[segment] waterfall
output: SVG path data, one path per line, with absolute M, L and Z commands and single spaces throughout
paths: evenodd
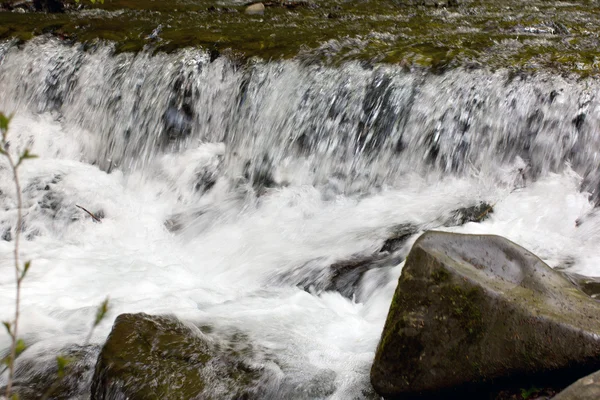
M 23 258 L 34 260 L 23 288 L 22 335 L 29 345 L 20 363 L 46 369 L 56 353 L 84 341 L 98 304 L 109 295 L 112 311 L 93 333 L 87 372 L 77 384 L 77 398 L 86 398 L 96 354 L 117 315 L 124 312 L 169 313 L 192 322 L 248 335 L 272 372 L 270 395 L 274 398 L 375 398 L 369 383 L 369 370 L 405 255 L 420 231 L 433 228 L 460 232 L 501 234 L 533 251 L 552 266 L 590 275 L 600 275 L 600 216 L 595 210 L 599 189 L 598 152 L 600 148 L 600 82 L 595 78 L 578 79 L 545 73 L 517 74 L 505 70 L 457 69 L 438 75 L 389 65 L 365 66 L 355 61 L 333 66 L 297 60 L 241 62 L 190 48 L 170 53 L 116 53 L 110 43 L 70 44 L 42 36 L 25 43 L 0 43 L 0 110 L 15 114 L 8 134 L 12 149 L 30 148 L 40 158 L 26 161 L 20 171 L 24 195 Z M 350 297 L 334 290 L 317 291 L 309 284 L 329 277 L 331 264 L 374 256 L 397 226 L 416 227 L 395 261 L 364 272 Z M 9 171 L 0 163 L 0 254 L 11 254 L 16 222 L 16 205 Z M 494 215 L 484 222 L 451 227 L 444 223 L 454 210 L 483 201 L 493 205 Z M 9 320 L 14 302 L 11 258 L 3 256 L 0 260 L 0 319 Z M 101 217 L 97 224 L 78 205 Z M 7 337 L 1 336 L 0 353 L 9 346 Z
M 181 151 L 204 143 L 225 143 L 224 167 L 228 174 L 256 179 L 301 164 L 306 172 L 295 184 L 325 185 L 333 176 L 342 182 L 345 194 L 383 185 L 393 186 L 397 178 L 410 171 L 463 174 L 520 162 L 532 179 L 549 172 L 560 172 L 567 163 L 586 179 L 585 189 L 596 194 L 600 177 L 595 166 L 600 140 L 597 134 L 600 120 L 597 79 L 574 80 L 542 73 L 532 76 L 496 72 L 455 70 L 440 76 L 406 72 L 396 66 L 380 66 L 366 69 L 354 62 L 335 68 L 317 65 L 303 65 L 300 61 L 256 62 L 245 67 L 221 57 L 211 62 L 209 55 L 200 50 L 184 50 L 171 54 L 115 54 L 111 46 L 61 45 L 56 39 L 40 39 L 20 47 L 3 45 L 0 84 L 3 89 L 3 109 L 26 108 L 36 113 L 57 112 L 63 123 L 93 132 L 94 143 L 86 147 L 85 159 L 105 170 L 143 168 L 158 154 Z

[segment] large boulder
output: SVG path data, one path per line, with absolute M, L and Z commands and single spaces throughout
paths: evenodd
M 393 299 L 371 371 L 371 382 L 378 393 L 388 398 L 404 396 L 426 396 L 454 392 L 489 391 L 491 386 L 509 383 L 528 385 L 543 379 L 546 384 L 557 384 L 559 379 L 573 379 L 600 368 L 600 304 L 578 289 L 561 274 L 554 271 L 533 254 L 508 240 L 499 236 L 467 235 L 439 232 L 427 232 L 418 239 L 408 256 Z
M 596 400 L 600 399 L 600 370 L 590 375 L 580 379 L 554 397 L 553 400 Z
M 117 317 L 112 330 L 99 355 L 94 376 L 92 381 L 91 400 L 118 399 L 140 400 L 145 399 L 177 399 L 186 400 L 198 398 L 207 399 L 249 399 L 259 397 L 257 390 L 260 386 L 261 372 L 238 351 L 220 346 L 194 326 L 187 325 L 172 317 L 141 314 L 123 314 Z

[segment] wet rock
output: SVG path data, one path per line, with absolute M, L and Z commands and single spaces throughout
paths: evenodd
M 279 184 L 275 179 L 272 172 L 274 168 L 272 161 L 268 154 L 264 154 L 262 158 L 258 158 L 255 160 L 246 162 L 243 169 L 243 175 L 245 180 L 251 183 L 251 185 L 257 194 L 260 195 L 264 194 L 265 190 L 271 188 L 279 186 Z
M 572 124 L 575 126 L 578 131 L 581 130 L 582 127 L 586 119 L 586 114 L 580 113 L 582 114 L 578 114 L 572 121 Z
M 193 221 L 205 215 L 208 211 L 204 208 L 195 209 L 173 214 L 169 218 L 165 220 L 164 225 L 166 229 L 170 232 L 175 233 L 179 232 L 183 230 L 189 225 L 189 221 Z
M 406 242 L 410 237 L 418 232 L 419 228 L 415 225 L 409 223 L 405 223 L 396 226 L 392 228 L 391 233 L 388 239 L 387 238 L 379 252 L 393 252 L 403 247 Z
M 463 207 L 452 211 L 450 217 L 445 221 L 444 226 L 460 226 L 465 224 L 469 222 L 481 222 L 489 218 L 491 213 L 493 213 L 493 206 L 485 202 L 482 202 L 475 205 L 468 207 Z
M 299 379 L 292 376 L 286 376 L 281 386 L 281 390 L 275 394 L 269 398 L 280 399 L 308 400 L 319 399 L 326 399 L 333 395 L 337 388 L 335 383 L 337 375 L 333 370 L 324 369 L 308 372 Z
M 345 260 L 340 260 L 332 263 L 324 258 L 317 258 L 306 263 L 293 270 L 273 278 L 274 283 L 289 285 L 294 285 L 310 293 L 318 294 L 324 291 L 334 291 L 349 299 L 353 299 L 359 294 L 363 277 L 372 270 L 383 270 L 397 265 L 403 261 L 405 254 L 391 254 L 379 252 L 373 254 L 365 255 L 358 254 Z M 382 280 L 381 285 L 385 284 L 386 280 Z
M 361 281 L 365 273 L 372 269 L 388 267 L 397 265 L 403 261 L 403 257 L 393 257 L 374 255 L 334 263 L 330 267 L 329 279 L 323 289 L 326 291 L 336 291 L 346 298 L 353 298 L 357 291 Z
M 417 226 L 409 223 L 405 223 L 392 227 L 390 235 L 379 251 L 372 254 L 357 254 L 347 259 L 334 262 L 329 264 L 327 259 L 323 258 L 314 259 L 283 275 L 275 278 L 276 282 L 295 285 L 308 292 L 315 293 L 320 293 L 324 291 L 337 291 L 343 296 L 350 299 L 355 298 L 359 292 L 365 274 L 373 270 L 382 270 L 399 265 L 404 259 L 407 251 L 399 252 L 404 246 L 410 237 L 420 231 Z M 381 285 L 385 284 L 386 280 L 381 280 Z
M 0 4 L 0 11 L 14 11 L 23 13 L 24 12 L 34 12 L 35 10 L 32 3 L 26 0 L 24 1 L 18 0 L 20 1 L 12 1 L 4 2 Z
M 357 148 L 369 151 L 377 151 L 393 133 L 395 127 L 399 123 L 403 123 L 406 115 L 399 115 L 395 109 L 393 101 L 393 95 L 394 87 L 392 77 L 385 73 L 374 75 L 372 82 L 367 86 L 363 104 L 364 117 L 359 122 L 358 126 L 359 134 L 357 142 Z
M 265 7 L 263 3 L 257 3 L 249 5 L 245 10 L 245 13 L 251 15 L 263 15 L 265 10 Z
M 230 14 L 234 13 L 238 13 L 238 10 L 234 8 L 230 7 L 217 7 L 213 5 L 207 8 L 207 11 L 213 13 Z
M 84 398 L 88 395 L 89 387 L 94 370 L 94 366 L 99 350 L 98 346 L 90 345 L 82 346 L 78 345 L 62 348 L 59 352 L 38 351 L 34 348 L 26 351 L 19 359 L 16 366 L 15 377 L 13 389 L 21 400 L 38 400 L 45 395 L 48 399 L 57 400 L 65 400 L 77 398 Z M 58 365 L 56 359 L 57 354 L 69 361 L 63 371 L 59 373 Z M 5 389 L 1 388 L 3 394 Z
M 573 284 L 586 294 L 595 299 L 600 299 L 600 277 L 590 277 L 570 272 L 562 271 L 566 278 L 570 280 Z
M 126 398 L 132 400 L 149 399 L 153 398 L 186 400 L 194 398 L 247 399 L 259 397 L 257 392 L 261 375 L 260 370 L 246 362 L 238 351 L 227 351 L 221 348 L 197 328 L 185 324 L 173 317 L 141 314 L 123 314 L 117 317 L 110 334 L 99 355 L 91 387 L 91 400 Z
M 12 241 L 12 233 L 10 227 L 8 227 L 4 232 L 2 235 L 1 239 L 8 242 Z
M 165 128 L 163 145 L 171 144 L 188 136 L 189 136 L 192 130 L 192 125 L 194 114 L 191 106 L 187 103 L 179 105 L 174 105 L 168 108 L 168 109 L 163 116 L 164 130 Z
M 552 399 L 556 400 L 595 400 L 600 399 L 600 370 L 588 376 L 582 378 L 577 381 L 558 394 Z
M 62 13 L 65 11 L 65 7 L 63 1 L 57 0 L 33 0 L 33 6 L 36 11 L 41 11 L 51 13 Z
M 573 379 L 600 368 L 600 304 L 578 289 L 561 274 L 551 269 L 533 254 L 502 237 L 490 235 L 466 235 L 438 232 L 427 232 L 419 238 L 410 251 L 396 290 L 371 371 L 371 381 L 376 391 L 384 397 L 459 395 L 489 393 L 493 386 L 510 383 L 529 387 L 532 381 L 555 385 L 560 380 Z

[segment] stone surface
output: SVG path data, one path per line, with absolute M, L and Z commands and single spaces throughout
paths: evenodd
M 94 366 L 99 350 L 98 346 L 92 345 L 72 345 L 61 348 L 54 351 L 34 344 L 31 348 L 29 348 L 17 359 L 15 377 L 13 384 L 13 392 L 18 395 L 20 400 L 38 400 L 44 397 L 51 400 L 60 400 L 79 399 L 89 397 L 89 385 L 92 378 Z M 61 374 L 59 370 L 56 357 L 60 356 L 69 361 Z M 0 393 L 4 393 L 6 388 L 0 386 Z
M 256 3 L 251 5 L 250 5 L 245 9 L 245 13 L 247 14 L 254 15 L 260 15 L 264 14 L 265 8 L 264 4 L 262 3 Z
M 582 378 L 577 381 L 558 394 L 552 399 L 556 400 L 596 400 L 600 399 L 600 371 L 599 371 Z
M 441 393 L 479 390 L 488 391 L 491 386 L 505 383 L 530 382 L 537 379 L 554 381 L 558 377 L 575 379 L 600 367 L 600 304 L 578 289 L 561 274 L 554 271 L 529 251 L 499 236 L 467 235 L 428 231 L 417 240 L 408 257 L 390 308 L 371 372 L 371 381 L 376 391 L 387 398 L 416 395 L 432 396 Z
M 595 299 L 600 298 L 600 277 L 590 277 L 566 271 L 561 272 L 576 286 L 585 293 L 591 297 Z
M 152 399 L 176 399 L 187 400 L 196 398 L 209 399 L 247 399 L 256 398 L 261 374 L 257 368 L 247 362 L 240 352 L 218 346 L 197 328 L 185 324 L 172 317 L 137 314 L 123 314 L 117 317 L 112 330 L 99 355 L 91 387 L 91 400 L 112 399 L 127 399 L 131 400 Z
M 413 224 L 409 223 L 405 223 L 394 226 L 391 231 L 389 236 L 385 241 L 383 245 L 380 250 L 380 252 L 393 252 L 398 250 L 402 248 L 411 236 L 415 234 L 419 231 L 419 227 Z
M 445 221 L 444 226 L 460 226 L 470 222 L 481 222 L 489 218 L 493 211 L 493 206 L 485 202 L 481 202 L 472 206 L 466 207 L 462 207 L 452 211 L 449 218 Z

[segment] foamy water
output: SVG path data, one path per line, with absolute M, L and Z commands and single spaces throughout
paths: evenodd
M 600 216 L 594 214 L 590 195 L 581 190 L 582 178 L 566 163 L 540 167 L 535 179 L 524 179 L 519 170 L 532 161 L 517 157 L 498 157 L 484 168 L 465 168 L 459 173 L 450 173 L 442 168 L 417 168 L 415 173 L 405 171 L 366 190 L 344 190 L 336 178 L 312 180 L 319 173 L 310 157 L 278 156 L 273 171 L 276 180 L 288 185 L 266 188 L 257 196 L 251 185 L 223 165 L 244 164 L 238 140 L 190 140 L 176 150 L 144 154 L 144 164 L 131 168 L 135 162 L 109 167 L 89 155 L 106 144 L 103 128 L 79 123 L 90 115 L 75 118 L 76 111 L 37 110 L 24 94 L 7 106 L 17 110 L 10 132 L 12 150 L 28 146 L 40 158 L 25 162 L 20 172 L 24 194 L 25 224 L 21 252 L 24 260 L 34 260 L 23 286 L 21 335 L 31 347 L 22 356 L 27 359 L 70 343 L 83 343 L 90 329 L 97 305 L 108 295 L 111 306 L 109 315 L 94 332 L 92 342 L 102 344 L 116 316 L 123 312 L 171 313 L 195 323 L 242 330 L 273 361 L 270 367 L 281 381 L 297 388 L 294 397 L 344 399 L 373 397 L 369 382 L 369 370 L 402 265 L 368 271 L 352 300 L 334 292 L 310 293 L 295 286 L 303 276 L 317 275 L 333 262 L 378 251 L 394 225 L 410 222 L 424 229 L 443 229 L 466 233 L 490 233 L 503 235 L 537 254 L 553 267 L 563 267 L 587 275 L 600 275 Z M 14 303 L 14 288 L 11 253 L 14 242 L 0 239 L 0 320 L 10 320 Z M 494 205 L 494 212 L 487 221 L 451 228 L 441 227 L 452 210 L 484 200 Z M 16 206 L 8 170 L 0 163 L 0 234 L 15 228 Z M 198 190 L 198 174 L 214 174 L 214 185 Z M 105 216 L 98 224 L 76 205 Z M 183 228 L 172 232 L 167 227 L 174 219 Z M 0 350 L 9 347 L 8 336 L 1 335 Z M 331 170 L 323 148 L 324 171 Z M 363 161 L 374 171 L 386 168 Z M 276 125 L 264 129 L 265 133 L 281 128 Z M 575 222 L 579 217 L 584 222 L 577 228 Z

